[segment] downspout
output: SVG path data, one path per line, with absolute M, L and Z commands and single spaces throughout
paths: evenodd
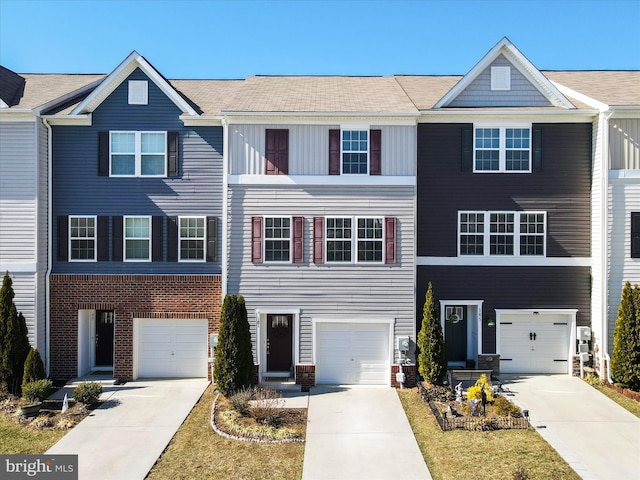
M 46 118 L 41 120 L 47 129 L 47 163 L 47 220 L 48 224 L 47 239 L 47 268 L 45 282 L 45 293 L 46 297 L 45 301 L 46 307 L 45 312 L 46 332 L 45 347 L 46 363 L 45 368 L 48 379 L 50 372 L 50 277 L 52 269 L 52 206 L 52 129 Z
M 221 269 L 222 276 L 221 283 L 221 290 L 223 300 L 227 292 L 228 259 L 228 237 L 227 233 L 228 225 L 228 202 L 229 148 L 229 123 L 228 118 L 225 114 L 222 119 L 223 133 L 223 180 L 222 219 L 222 234 Z

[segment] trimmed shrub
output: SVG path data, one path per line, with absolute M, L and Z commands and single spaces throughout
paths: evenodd
M 616 384 L 636 391 L 640 391 L 640 292 L 637 285 L 632 289 L 629 281 L 627 281 L 622 291 L 614 333 L 614 347 L 611 358 L 611 373 Z
M 37 349 L 31 348 L 27 357 L 24 366 L 24 371 L 22 383 L 24 390 L 24 385 L 27 383 L 45 379 L 46 377 L 44 366 L 40 355 Z
M 499 395 L 495 397 L 493 405 L 494 412 L 496 415 L 513 417 L 514 418 L 518 418 L 522 416 L 520 408 L 502 396 Z
M 45 379 L 41 379 L 23 384 L 22 389 L 22 395 L 27 401 L 32 402 L 40 402 L 47 398 L 51 393 L 53 384 L 51 380 Z
M 102 385 L 96 382 L 83 382 L 75 388 L 72 395 L 74 399 L 78 402 L 88 406 L 95 404 L 103 391 Z
M 467 400 L 481 400 L 482 396 L 482 390 L 484 390 L 486 397 L 486 402 L 493 402 L 494 400 L 491 383 L 487 378 L 485 374 L 482 374 L 476 382 L 474 386 L 468 388 L 467 393 Z
M 24 364 L 30 348 L 26 323 L 24 316 L 17 309 L 13 299 L 15 295 L 12 285 L 12 280 L 8 272 L 6 272 L 0 290 L 0 383 L 5 383 L 10 393 L 19 394 L 22 381 Z
M 446 371 L 447 365 L 444 340 L 436 302 L 434 296 L 431 282 L 429 282 L 423 310 L 423 317 L 421 327 L 417 338 L 418 360 L 419 373 L 426 382 L 439 385 L 442 384 Z
M 228 397 L 234 393 L 250 387 L 254 383 L 255 373 L 252 350 L 251 337 L 244 298 L 240 295 L 232 295 L 226 294 L 221 312 L 219 339 L 215 357 L 214 378 L 217 389 L 224 395 Z

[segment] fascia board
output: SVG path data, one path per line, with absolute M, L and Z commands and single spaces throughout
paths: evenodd
M 70 126 L 68 125 L 81 126 L 92 126 L 92 113 L 87 114 L 75 115 L 74 116 L 66 115 L 43 115 L 41 118 L 45 119 L 51 125 L 63 125 Z
M 552 84 L 560 91 L 564 93 L 564 94 L 592 107 L 598 111 L 603 112 L 608 110 L 609 106 L 584 94 L 574 90 L 559 83 L 551 81 Z
M 598 110 L 571 110 L 538 112 L 529 110 L 522 110 L 515 112 L 511 110 L 500 110 L 484 111 L 480 110 L 468 111 L 459 111 L 455 112 L 440 110 L 431 110 L 427 111 L 423 111 L 417 123 L 472 123 L 479 120 L 485 121 L 489 119 L 494 119 L 498 121 L 511 119 L 518 120 L 528 119 L 534 122 L 543 123 L 577 122 L 580 123 L 591 123 L 598 114 Z
M 202 116 L 181 115 L 179 118 L 185 126 L 218 126 L 222 125 L 224 117 L 220 115 Z
M 338 125 L 346 121 L 364 123 L 372 125 L 381 125 L 386 124 L 391 125 L 408 126 L 415 125 L 419 115 L 417 112 L 414 114 L 388 114 L 336 113 L 303 113 L 305 114 L 289 113 L 283 114 L 255 112 L 235 112 L 224 116 L 228 124 L 265 124 L 267 123 L 277 125 L 291 124 L 304 125 Z
M 28 109 L 7 109 L 3 110 L 0 110 L 0 123 L 19 122 L 36 122 L 37 117 L 32 110 Z
M 8 106 L 1 98 L 0 101 L 0 108 L 8 108 Z

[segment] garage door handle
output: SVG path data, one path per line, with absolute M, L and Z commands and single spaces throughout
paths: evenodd
M 530 335 L 530 340 L 535 341 L 536 339 L 536 333 L 534 332 L 530 332 L 529 337 Z

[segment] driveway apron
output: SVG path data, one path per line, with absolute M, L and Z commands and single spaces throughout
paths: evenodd
M 79 479 L 104 480 L 143 480 L 172 438 L 176 431 L 202 395 L 209 382 L 203 379 L 172 379 L 129 382 L 123 385 L 105 387 L 101 398 L 104 402 L 49 450 L 46 454 L 77 454 L 79 463 Z
M 569 464 L 584 480 L 635 480 L 640 479 L 640 420 L 579 378 L 566 375 L 499 375 L 503 385 L 514 394 L 513 399 L 521 408 L 529 410 L 531 424 L 540 434 Z
M 334 480 L 349 479 L 432 479 L 423 458 L 399 399 L 394 389 L 386 387 L 314 387 L 310 391 L 306 440 L 302 480 L 329 479 Z

